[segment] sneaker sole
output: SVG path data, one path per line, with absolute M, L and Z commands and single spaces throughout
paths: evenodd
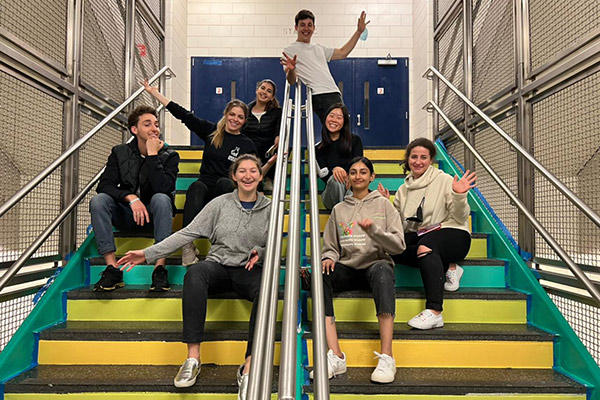
M 97 287 L 94 287 L 93 291 L 106 291 L 106 292 L 115 290 L 115 289 L 124 287 L 125 286 L 124 282 L 120 282 L 111 287 L 105 287 L 101 286 Z
M 197 375 L 194 379 L 188 382 L 176 382 L 174 379 L 174 386 L 178 388 L 186 388 L 195 385 L 197 379 Z
M 157 288 L 155 287 L 150 287 L 149 291 L 156 292 L 165 292 L 170 290 L 172 288 L 168 287 Z
M 432 329 L 439 328 L 443 327 L 445 325 L 443 323 L 439 325 L 437 325 L 430 327 L 421 327 L 413 325 L 409 322 L 407 324 L 411 327 L 416 329 L 423 330 L 428 330 Z
M 395 378 L 395 376 L 390 379 L 386 380 L 379 380 L 373 379 L 371 376 L 371 382 L 382 384 L 386 384 L 394 382 Z

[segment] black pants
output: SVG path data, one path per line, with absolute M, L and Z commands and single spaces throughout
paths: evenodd
M 183 297 L 182 307 L 183 311 L 183 343 L 202 343 L 205 326 L 208 295 L 231 291 L 235 292 L 245 299 L 253 302 L 249 324 L 249 332 L 247 348 L 245 358 L 251 354 L 255 319 L 257 311 L 262 272 L 262 266 L 257 264 L 249 271 L 242 267 L 228 267 L 212 261 L 203 261 L 190 266 L 184 278 Z
M 406 249 L 401 255 L 392 256 L 396 263 L 417 267 L 420 269 L 426 297 L 426 308 L 442 312 L 445 277 L 449 264 L 461 261 L 468 253 L 470 247 L 471 237 L 469 233 L 463 230 L 451 228 L 444 228 L 419 237 L 415 232 L 405 233 Z M 421 244 L 433 250 L 425 256 L 418 257 L 417 250 Z
M 214 186 L 208 186 L 199 179 L 190 186 L 186 194 L 186 201 L 184 206 L 183 219 L 183 227 L 185 227 L 191 223 L 195 217 L 209 201 L 223 194 L 233 192 L 235 188 L 234 182 L 230 179 L 225 177 L 220 177 Z
M 342 103 L 343 105 L 343 100 L 341 94 L 336 92 L 326 93 L 314 95 L 312 97 L 312 104 L 314 113 L 316 113 L 320 120 L 323 125 L 325 125 L 325 121 L 327 114 L 327 112 L 332 105 L 338 103 Z
M 326 316 L 334 316 L 333 303 L 333 293 L 338 292 L 361 289 L 371 290 L 375 301 L 377 315 L 386 314 L 395 315 L 395 278 L 393 266 L 385 262 L 379 262 L 366 269 L 355 269 L 336 263 L 333 273 L 323 275 L 324 293 L 324 307 Z

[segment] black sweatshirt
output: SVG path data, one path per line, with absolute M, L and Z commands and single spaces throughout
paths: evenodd
M 340 139 L 334 141 L 327 146 L 324 146 L 319 149 L 319 144 L 316 145 L 316 158 L 320 169 L 321 168 L 327 167 L 329 171 L 328 175 L 321 179 L 326 182 L 332 174 L 334 167 L 340 167 L 347 171 L 348 171 L 350 162 L 354 157 L 363 156 L 363 149 L 362 142 L 359 136 L 352 134 L 351 137 L 351 151 L 347 154 L 342 154 Z
M 185 124 L 187 128 L 194 132 L 205 144 L 199 180 L 211 187 L 215 186 L 217 180 L 222 177 L 229 177 L 229 169 L 232 163 L 239 156 L 247 153 L 258 155 L 253 141 L 243 134 L 236 135 L 225 132 L 222 146 L 218 149 L 212 144 L 209 135 L 216 130 L 216 124 L 212 122 L 199 118 L 189 111 L 172 101 L 170 101 L 166 108 L 176 118 Z
M 250 112 L 246 125 L 243 129 L 243 133 L 253 141 L 259 153 L 259 155 L 264 161 L 266 152 L 274 143 L 275 137 L 279 135 L 282 109 L 272 107 L 261 117 L 260 121 L 253 115 L 251 111 L 257 101 L 253 101 L 248 105 Z

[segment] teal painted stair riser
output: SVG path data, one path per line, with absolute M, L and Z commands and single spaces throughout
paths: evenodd
M 536 279 L 532 272 L 519 255 L 485 207 L 480 199 L 471 191 L 469 195 L 469 203 L 472 210 L 478 215 L 473 220 L 473 232 L 488 232 L 488 247 L 491 251 L 487 257 L 508 260 L 507 281 L 508 287 L 529 294 L 529 302 L 528 323 L 545 331 L 556 334 L 560 337 L 555 342 L 555 368 L 576 380 L 590 387 L 588 398 L 592 400 L 600 400 L 600 367 L 596 363 L 568 323 Z M 436 144 L 441 169 L 453 175 L 463 175 L 450 160 L 447 154 L 440 146 Z

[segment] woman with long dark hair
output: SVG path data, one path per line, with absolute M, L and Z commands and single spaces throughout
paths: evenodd
M 325 182 L 326 186 L 321 196 L 323 200 L 324 206 L 328 209 L 332 209 L 335 205 L 343 200 L 348 191 L 348 178 L 347 171 L 351 160 L 356 157 L 363 156 L 363 149 L 362 142 L 359 136 L 350 133 L 349 111 L 343 103 L 338 103 L 331 106 L 328 111 L 325 120 L 322 131 L 322 139 L 316 146 L 316 157 L 320 170 L 319 177 Z

